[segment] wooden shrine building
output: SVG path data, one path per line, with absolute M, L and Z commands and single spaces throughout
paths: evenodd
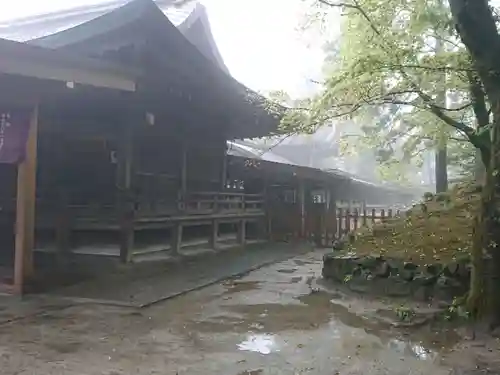
M 206 236 L 211 247 L 217 247 L 221 225 L 236 229 L 236 239 L 241 243 L 245 242 L 246 223 L 265 218 L 261 194 L 247 194 L 227 189 L 226 140 L 264 136 L 277 127 L 280 108 L 274 111 L 263 99 L 236 81 L 217 64 L 209 59 L 174 26 L 152 0 L 133 0 L 125 5 L 77 26 L 24 44 L 4 41 L 0 46 L 0 81 L 3 89 L 0 107 L 14 127 L 21 123 L 28 112 L 32 118 L 26 145 L 26 157 L 0 164 L 0 227 L 3 283 L 12 285 L 17 293 L 23 293 L 25 284 L 33 274 L 33 250 L 51 255 L 50 259 L 63 261 L 79 253 L 114 256 L 126 262 L 145 254 L 179 253 L 185 244 L 182 238 Z M 21 103 L 10 103 L 10 93 L 18 91 Z M 18 55 L 8 54 L 13 45 L 21 51 Z M 1 65 L 6 56 L 12 59 L 11 65 Z M 39 55 L 24 55 L 24 50 L 36 51 Z M 92 69 L 92 74 L 86 75 L 80 69 Z M 13 277 L 7 270 L 14 268 Z
M 228 163 L 229 184 L 247 194 L 261 193 L 265 199 L 266 225 L 265 232 L 273 239 L 277 240 L 294 238 L 299 239 L 314 239 L 320 246 L 329 246 L 345 232 L 346 228 L 339 224 L 339 210 L 345 209 L 344 216 L 366 213 L 368 206 L 371 214 L 375 210 L 386 209 L 390 212 L 406 207 L 422 194 L 411 189 L 380 185 L 362 180 L 338 170 L 324 170 L 254 158 L 230 155 Z

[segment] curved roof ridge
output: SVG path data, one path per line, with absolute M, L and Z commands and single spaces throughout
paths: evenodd
M 0 27 L 24 27 L 26 24 L 35 23 L 39 21 L 49 21 L 65 17 L 74 13 L 79 14 L 83 14 L 108 11 L 110 8 L 120 6 L 125 4 L 130 0 L 113 0 L 107 2 L 80 6 L 58 10 L 51 12 L 27 16 L 7 20 L 0 23 Z
M 64 31 L 76 28 L 101 17 L 116 10 L 127 6 L 135 0 L 111 0 L 102 3 L 80 6 L 39 15 L 20 18 L 0 23 L 0 37 L 12 40 L 44 45 L 47 40 L 53 40 L 53 36 Z M 226 73 L 230 74 L 213 36 L 206 7 L 198 0 L 149 0 L 150 3 L 154 3 L 181 32 L 195 46 Z
M 6 21 L 0 22 L 0 37 L 6 39 L 24 42 L 49 36 L 61 31 L 73 28 L 127 5 L 136 0 L 113 0 L 102 3 L 85 5 L 43 14 L 19 18 Z M 188 14 L 180 14 L 186 12 L 176 12 L 182 7 L 178 5 L 176 0 L 148 0 L 154 2 L 167 16 L 172 23 L 176 26 L 186 18 Z M 176 14 L 168 11 L 175 8 Z
M 192 26 L 198 21 L 203 31 L 202 35 L 197 36 L 198 41 L 205 39 L 208 44 L 208 49 L 211 56 L 206 56 L 219 66 L 222 70 L 228 74 L 230 73 L 223 59 L 219 49 L 214 39 L 209 19 L 206 8 L 203 4 L 196 0 L 194 1 L 195 5 L 193 9 L 186 18 L 185 21 L 177 26 L 180 31 L 189 39 L 190 31 L 194 33 L 197 29 Z M 194 41 L 190 40 L 196 46 L 201 50 L 205 48 Z
M 39 38 L 30 41 L 28 43 L 50 48 L 60 48 L 69 45 L 78 43 L 104 33 L 117 29 L 143 17 L 148 12 L 158 12 L 164 14 L 156 5 L 153 0 L 133 0 L 126 3 L 122 6 L 114 9 L 88 21 L 67 29 Z

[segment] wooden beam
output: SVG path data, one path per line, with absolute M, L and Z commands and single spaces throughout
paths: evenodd
M 265 214 L 264 218 L 262 219 L 261 228 L 261 234 L 263 239 L 270 240 L 272 239 L 271 213 L 270 211 L 271 207 L 271 203 L 269 195 L 269 179 L 267 174 L 265 174 L 263 180 L 263 190 L 264 206 L 263 206 Z
M 38 125 L 38 106 L 35 106 L 33 112 L 30 122 L 30 127 L 26 147 L 26 153 L 24 161 L 18 166 L 17 187 L 16 217 L 15 230 L 15 250 L 14 273 L 14 293 L 20 295 L 25 292 L 25 288 L 26 280 L 32 278 L 34 273 L 33 256 L 33 251 L 35 239 L 35 221 L 36 187 L 37 151 Z
M 298 194 L 297 200 L 299 211 L 299 221 L 300 219 L 299 236 L 301 238 L 305 238 L 306 234 L 306 200 L 305 183 L 304 179 L 300 178 L 299 177 Z
M 210 246 L 212 249 L 217 250 L 218 246 L 219 226 L 219 221 L 215 219 L 215 220 L 212 221 L 211 227 Z
M 223 146 L 224 144 L 223 153 L 222 169 L 221 174 L 221 185 L 222 191 L 226 191 L 227 177 L 228 164 L 227 145 L 225 138 L 224 141 Z
M 183 226 L 180 222 L 176 222 L 172 228 L 171 243 L 171 247 L 174 254 L 175 255 L 179 255 L 182 245 L 183 230 Z
M 69 198 L 67 193 L 65 190 L 61 190 L 59 197 L 59 202 L 56 223 L 56 249 L 58 261 L 61 262 L 65 262 L 70 251 L 71 225 L 71 215 L 69 207 Z
M 182 143 L 181 168 L 181 194 L 183 198 L 185 198 L 185 194 L 187 190 L 187 156 L 188 148 L 185 142 Z
M 134 225 L 135 219 L 135 198 L 132 191 L 133 159 L 134 123 L 129 121 L 126 125 L 126 129 L 123 135 L 118 152 L 118 172 L 117 177 L 118 181 L 117 185 L 119 188 L 119 197 L 118 201 L 119 205 L 120 221 L 120 258 L 121 262 L 126 263 L 130 262 L 133 254 L 135 229 Z
M 237 238 L 238 244 L 244 246 L 246 242 L 246 221 L 245 219 L 238 221 L 238 227 Z

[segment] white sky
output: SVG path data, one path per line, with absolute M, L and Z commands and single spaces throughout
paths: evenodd
M 319 45 L 314 47 L 308 46 L 298 30 L 304 15 L 304 6 L 302 0 L 202 0 L 208 11 L 215 39 L 226 64 L 234 77 L 252 89 L 261 91 L 284 90 L 295 96 L 300 94 L 309 78 L 317 74 L 322 62 L 322 55 Z M 87 4 L 103 3 L 107 0 L 0 0 L 0 21 L 66 9 Z

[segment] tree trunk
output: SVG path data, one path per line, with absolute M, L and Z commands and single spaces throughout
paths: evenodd
M 461 39 L 469 51 L 473 63 L 484 86 L 494 120 L 491 129 L 491 138 L 489 163 L 487 166 L 485 182 L 482 193 L 480 212 L 476 223 L 473 254 L 483 254 L 478 259 L 485 259 L 483 271 L 479 268 L 474 270 L 474 278 L 469 297 L 469 306 L 478 317 L 487 318 L 493 326 L 497 326 L 500 321 L 500 299 L 497 294 L 500 289 L 500 161 L 500 68 L 497 63 L 500 59 L 500 38 L 492 11 L 487 0 L 448 0 L 455 25 Z M 481 272 L 486 277 L 481 281 L 478 276 Z M 474 267 L 483 266 L 474 263 Z
M 500 324 L 500 299 L 497 292 L 500 291 L 500 172 L 500 100 L 498 100 L 493 110 L 495 120 L 492 129 L 491 156 L 490 166 L 487 171 L 485 183 L 483 190 L 481 209 L 482 219 L 484 220 L 483 247 L 486 251 L 485 257 L 486 263 L 485 271 L 486 279 L 487 307 L 485 313 L 486 317 L 490 320 L 492 325 L 496 327 Z
M 445 128 L 446 124 L 440 124 L 439 134 L 437 142 L 437 147 L 435 155 L 435 171 L 436 193 L 446 192 L 448 189 L 448 182 L 447 167 L 448 163 L 447 150 L 447 133 Z M 446 83 L 446 72 L 440 72 L 438 79 L 438 90 L 436 100 L 436 104 L 446 109 L 447 94 Z M 442 38 L 436 38 L 435 51 L 436 55 L 442 54 L 444 50 L 444 44 Z
M 436 189 L 436 193 L 446 192 L 448 189 L 447 162 L 447 151 L 446 142 L 442 142 L 445 144 L 440 145 L 435 154 L 435 173 Z
M 476 150 L 475 155 L 474 176 L 476 183 L 482 186 L 484 184 L 486 173 L 485 165 L 483 162 L 482 156 L 481 154 L 481 150 L 477 149 Z

